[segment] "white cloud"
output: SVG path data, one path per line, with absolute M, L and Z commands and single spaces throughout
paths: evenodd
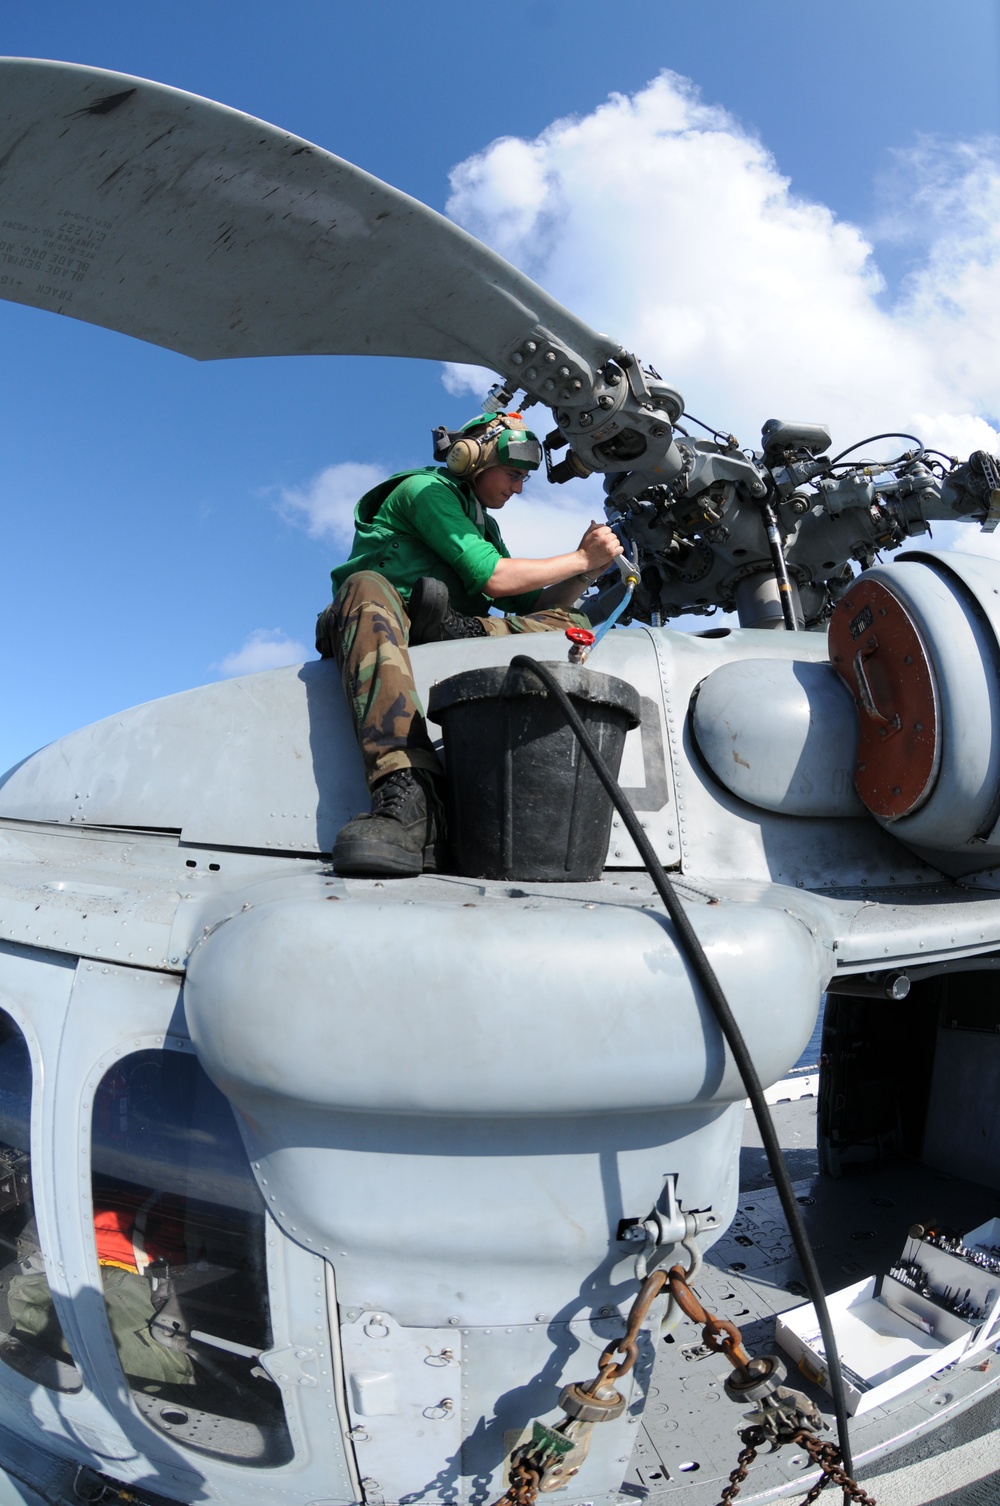
M 346 548 L 353 540 L 355 506 L 360 497 L 387 476 L 385 468 L 375 464 L 354 462 L 346 462 L 329 466 L 300 488 L 284 488 L 281 493 L 279 508 L 285 519 L 305 528 L 310 537 L 329 540 Z
M 957 523 L 945 522 L 932 524 L 931 537 L 922 536 L 906 542 L 904 549 L 939 551 L 955 550 L 965 553 L 982 555 L 994 559 L 1000 559 L 1000 532 L 985 533 L 977 523 Z
M 442 381 L 447 391 L 454 396 L 466 396 L 470 394 L 482 399 L 492 381 L 482 367 L 457 363 L 449 363 L 443 368 Z
M 509 551 L 513 557 L 545 558 L 574 550 L 592 518 L 604 522 L 603 490 L 597 477 L 585 482 L 572 482 L 562 487 L 550 487 L 539 472 L 530 479 L 521 495 L 512 497 L 495 516 Z
M 288 637 L 278 629 L 267 629 L 259 628 L 250 633 L 240 649 L 229 654 L 213 667 L 221 677 L 234 677 L 299 664 L 314 655 L 305 645 Z
M 868 233 L 795 194 L 771 153 L 724 110 L 704 104 L 691 82 L 666 71 L 633 96 L 614 95 L 587 116 L 557 120 L 533 140 L 503 138 L 454 168 L 449 211 L 458 222 L 513 261 L 591 324 L 621 339 L 681 389 L 696 414 L 751 446 L 768 417 L 826 422 L 836 451 L 877 432 L 899 428 L 950 455 L 1000 447 L 1000 143 L 990 138 L 956 144 L 927 139 L 898 154 L 878 184 L 879 217 Z M 499 517 L 511 553 L 541 558 L 571 549 L 604 502 L 599 479 L 552 488 L 538 475 Z M 385 475 L 377 464 L 331 465 L 305 486 L 281 493 L 282 514 L 318 537 L 349 547 L 357 498 Z M 983 536 L 974 525 L 935 524 L 933 539 L 917 538 L 912 547 L 960 546 L 1000 554 L 1000 535 Z M 452 394 L 482 396 L 491 378 L 479 367 L 448 366 L 443 381 Z M 910 269 L 891 295 L 877 264 L 880 245 L 906 249 Z M 548 415 L 537 409 L 533 427 L 544 433 Z M 864 452 L 894 453 L 892 440 Z
M 626 342 L 682 389 L 694 412 L 751 444 L 768 417 L 827 421 L 838 449 L 870 433 L 896 428 L 915 432 L 950 453 L 984 444 L 996 449 L 1000 396 L 1000 144 L 990 140 L 946 148 L 931 142 L 898 157 L 877 235 L 914 244 L 916 263 L 893 301 L 889 300 L 871 239 L 824 206 L 796 197 L 769 151 L 725 111 L 703 104 L 689 81 L 665 72 L 632 97 L 616 94 L 586 117 L 558 120 L 532 141 L 503 138 L 454 169 L 449 214 L 517 264 L 582 317 Z M 449 390 L 481 392 L 487 382 L 477 368 L 452 367 L 444 375 Z

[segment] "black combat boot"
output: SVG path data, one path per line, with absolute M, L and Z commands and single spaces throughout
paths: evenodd
M 333 658 L 332 630 L 335 620 L 334 607 L 332 602 L 318 614 L 316 626 L 315 645 L 317 653 L 323 658 Z
M 423 577 L 417 581 L 411 593 L 407 610 L 410 621 L 409 643 L 414 646 L 432 642 L 489 636 L 480 619 L 456 613 L 451 606 L 447 586 L 441 581 L 432 577 Z
M 333 867 L 338 874 L 373 877 L 415 876 L 424 871 L 435 871 L 443 847 L 444 817 L 439 778 L 423 770 L 404 768 L 382 778 L 373 788 L 371 811 L 353 818 L 339 831 L 333 850 Z

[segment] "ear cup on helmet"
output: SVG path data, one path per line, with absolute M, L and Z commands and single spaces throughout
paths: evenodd
M 448 470 L 458 478 L 470 476 L 480 465 L 483 457 L 483 447 L 478 439 L 462 437 L 455 442 L 448 453 L 446 463 Z

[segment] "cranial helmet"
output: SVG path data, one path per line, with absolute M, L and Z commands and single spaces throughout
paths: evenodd
M 528 473 L 537 469 L 542 462 L 542 450 L 539 440 L 525 425 L 521 415 L 516 413 L 481 414 L 468 421 L 457 433 L 442 426 L 433 431 L 435 460 L 444 462 L 451 473 L 459 479 L 469 480 L 492 466 L 508 466 Z

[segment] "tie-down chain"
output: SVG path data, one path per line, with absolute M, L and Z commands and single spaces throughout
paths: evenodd
M 553 1427 L 535 1420 L 531 1439 L 511 1453 L 508 1490 L 496 1506 L 533 1506 L 539 1494 L 563 1488 L 578 1473 L 588 1453 L 594 1425 L 621 1417 L 627 1401 L 613 1384 L 631 1371 L 638 1356 L 638 1332 L 654 1300 L 667 1287 L 684 1314 L 702 1328 L 702 1341 L 711 1351 L 724 1354 L 734 1369 L 723 1387 L 732 1401 L 755 1408 L 749 1426 L 740 1433 L 744 1444 L 719 1506 L 727 1506 L 735 1499 L 760 1446 L 767 1442 L 773 1450 L 788 1442 L 802 1448 L 822 1470 L 821 1479 L 810 1489 L 801 1506 L 814 1501 L 829 1482 L 837 1485 L 860 1506 L 876 1506 L 871 1497 L 841 1469 L 838 1449 L 815 1436 L 826 1425 L 817 1406 L 802 1393 L 781 1384 L 787 1376 L 782 1362 L 774 1354 L 751 1359 L 743 1347 L 741 1331 L 730 1321 L 708 1313 L 688 1283 L 688 1273 L 677 1264 L 668 1273 L 658 1268 L 643 1281 L 629 1314 L 625 1336 L 607 1345 L 599 1360 L 597 1377 L 587 1382 L 567 1385 L 558 1399 L 566 1420 Z
M 508 1490 L 497 1506 L 533 1506 L 539 1493 L 562 1488 L 577 1474 L 588 1453 L 594 1425 L 620 1417 L 626 1408 L 626 1399 L 612 1384 L 630 1372 L 638 1356 L 638 1332 L 649 1308 L 666 1284 L 666 1274 L 658 1269 L 644 1280 L 631 1308 L 624 1337 L 608 1344 L 600 1357 L 597 1376 L 588 1382 L 568 1384 L 559 1397 L 559 1407 L 567 1414 L 565 1420 L 553 1428 L 535 1420 L 531 1440 L 511 1453 Z M 614 1359 L 616 1353 L 624 1356 L 619 1363 Z
M 686 1274 L 680 1266 L 673 1266 L 667 1278 L 673 1298 L 689 1318 L 702 1326 L 702 1340 L 709 1349 L 724 1354 L 734 1369 L 723 1385 L 728 1397 L 741 1404 L 753 1404 L 756 1412 L 740 1435 L 744 1445 L 726 1488 L 722 1492 L 720 1506 L 729 1506 L 736 1497 L 760 1446 L 767 1442 L 773 1450 L 788 1442 L 802 1448 L 821 1469 L 821 1477 L 803 1498 L 802 1506 L 815 1502 L 826 1485 L 835 1484 L 859 1506 L 877 1506 L 873 1498 L 842 1469 L 839 1451 L 833 1443 L 821 1440 L 816 1434 L 826 1426 L 818 1407 L 802 1393 L 782 1384 L 786 1377 L 785 1367 L 775 1354 L 751 1359 L 743 1348 L 741 1331 L 731 1322 L 708 1313 L 688 1283 Z

